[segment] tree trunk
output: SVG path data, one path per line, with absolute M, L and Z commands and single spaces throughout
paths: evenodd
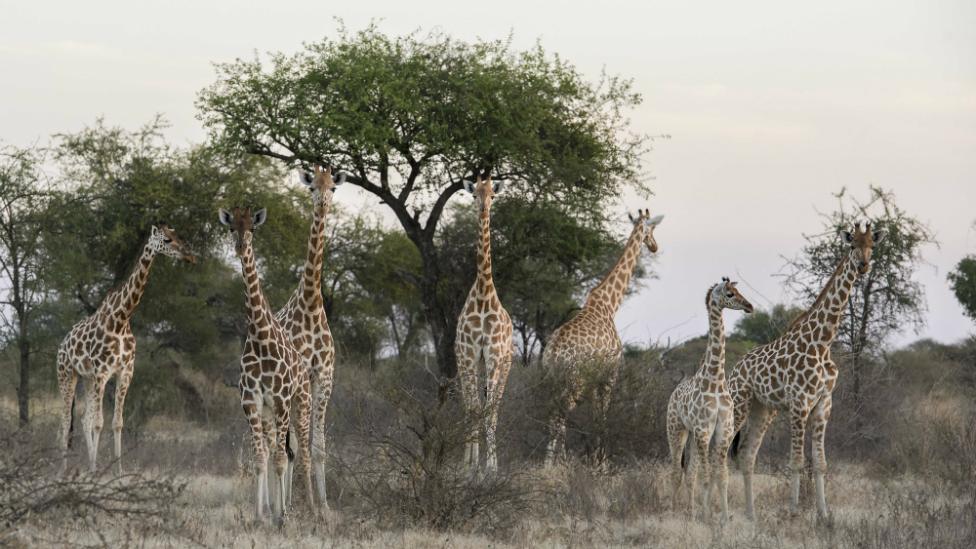
M 18 339 L 18 344 L 20 353 L 19 380 L 19 385 L 17 390 L 19 411 L 19 423 L 21 427 L 28 425 L 29 421 L 29 385 L 30 363 L 30 343 L 23 331 Z
M 443 301 L 438 291 L 439 271 L 436 251 L 431 237 L 420 242 L 418 246 L 420 252 L 423 273 L 420 283 L 420 296 L 427 322 L 434 342 L 435 354 L 440 374 L 443 378 L 450 379 L 454 378 L 457 372 L 456 358 L 454 354 L 454 346 L 456 334 L 457 318 Z

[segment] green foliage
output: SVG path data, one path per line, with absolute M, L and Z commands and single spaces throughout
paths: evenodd
M 782 304 L 776 304 L 769 310 L 756 310 L 752 314 L 741 316 L 730 337 L 749 341 L 761 345 L 772 341 L 781 335 L 795 318 L 803 312 L 803 308 Z
M 294 55 L 272 54 L 268 66 L 258 59 L 218 65 L 218 81 L 199 95 L 200 116 L 219 142 L 231 148 L 298 161 L 339 163 L 365 179 L 388 176 L 392 167 L 405 182 L 407 192 L 439 188 L 476 169 L 493 167 L 501 174 L 523 178 L 541 192 L 568 191 L 598 203 L 622 188 L 608 182 L 634 184 L 644 138 L 619 135 L 627 123 L 621 111 L 640 102 L 629 81 L 606 76 L 598 86 L 591 85 L 570 64 L 537 48 L 524 52 L 513 52 L 505 41 L 465 43 L 438 32 L 390 38 L 370 27 L 354 34 L 340 28 L 336 38 L 306 45 L 304 50 Z M 393 181 L 369 182 L 389 186 Z
M 647 137 L 629 133 L 625 111 L 641 102 L 628 80 L 605 76 L 594 86 L 571 65 L 539 47 L 516 53 L 506 41 L 461 42 L 439 32 L 388 38 L 372 26 L 353 34 L 340 27 L 336 38 L 308 44 L 298 54 L 272 54 L 266 63 L 257 58 L 219 65 L 217 81 L 199 94 L 200 116 L 216 144 L 223 149 L 276 158 L 290 165 L 316 162 L 335 165 L 350 172 L 349 182 L 378 197 L 393 213 L 420 255 L 420 298 L 442 373 L 451 377 L 454 372 L 453 343 L 458 297 L 451 286 L 441 287 L 443 255 L 435 242 L 440 220 L 450 198 L 462 188 L 462 178 L 490 172 L 496 180 L 510 180 L 523 196 L 547 200 L 588 224 L 604 224 L 608 206 L 629 187 L 645 193 L 648 187 L 639 179 L 641 154 L 647 150 Z
M 18 404 L 20 425 L 26 425 L 29 420 L 29 411 L 32 346 L 36 341 L 33 330 L 35 309 L 43 302 L 46 292 L 41 280 L 47 267 L 41 252 L 43 245 L 42 229 L 46 221 L 43 211 L 49 197 L 41 168 L 46 156 L 39 149 L 20 149 L 5 147 L 0 149 L 0 275 L 4 283 L 0 286 L 0 349 L 8 342 L 14 342 L 19 358 Z
M 73 320 L 61 323 L 61 337 L 75 320 L 95 310 L 111 286 L 124 282 L 140 253 L 153 223 L 168 222 L 200 259 L 196 265 L 179 264 L 166 257 L 158 257 L 132 327 L 140 338 L 140 352 L 154 353 L 159 346 L 191 354 L 201 366 L 224 362 L 213 355 L 221 340 L 242 334 L 243 289 L 237 264 L 230 255 L 226 231 L 217 221 L 217 208 L 238 205 L 269 208 L 269 221 L 255 234 L 255 247 L 263 273 L 265 291 L 272 303 L 283 303 L 294 289 L 297 273 L 304 262 L 309 219 L 309 198 L 294 185 L 281 186 L 282 172 L 266 160 L 256 157 L 230 159 L 207 147 L 174 149 L 161 138 L 164 122 L 158 118 L 134 132 L 104 125 L 101 121 L 77 133 L 58 136 L 54 154 L 65 180 L 47 205 L 44 245 L 45 263 L 51 268 L 43 283 L 62 304 L 48 310 Z
M 976 256 L 971 255 L 962 259 L 957 265 L 955 270 L 949 273 L 948 278 L 953 291 L 965 312 L 971 319 L 976 320 Z
M 898 206 L 894 194 L 881 188 L 871 186 L 868 201 L 860 201 L 848 195 L 845 188 L 835 195 L 838 202 L 836 210 L 823 215 L 823 233 L 806 236 L 807 242 L 799 257 L 789 262 L 791 274 L 787 285 L 806 303 L 812 303 L 834 271 L 841 258 L 851 249 L 838 235 L 841 230 L 850 230 L 859 221 L 870 220 L 872 229 L 885 231 L 884 240 L 873 249 L 871 273 L 859 277 L 848 303 L 847 312 L 838 329 L 838 340 L 857 356 L 863 351 L 879 347 L 891 333 L 909 328 L 918 329 L 924 322 L 925 303 L 923 286 L 914 279 L 914 272 L 923 260 L 921 252 L 926 245 L 937 244 L 930 228 Z
M 416 282 L 419 276 L 420 260 L 416 249 L 402 233 L 385 228 L 377 218 L 363 215 L 350 216 L 340 210 L 333 213 L 329 222 L 332 228 L 326 242 L 326 258 L 323 285 L 330 322 L 340 355 L 352 358 L 365 358 L 372 363 L 380 351 L 391 347 L 401 356 L 418 348 L 422 343 L 421 311 Z

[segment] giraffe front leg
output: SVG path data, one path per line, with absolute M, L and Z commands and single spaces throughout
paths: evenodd
M 311 431 L 312 412 L 309 382 L 306 378 L 297 396 L 298 415 L 295 430 L 299 444 L 299 460 L 301 465 L 302 477 L 307 496 L 309 507 L 315 515 L 319 514 L 321 508 L 316 503 L 316 494 L 313 490 L 312 475 L 313 466 L 312 462 Z
M 709 452 L 709 445 L 712 434 L 708 428 L 696 433 L 695 440 L 696 460 L 700 465 L 701 469 L 700 474 L 702 494 L 702 498 L 701 502 L 703 519 L 708 520 L 710 513 L 710 493 L 711 486 Z M 692 508 L 692 516 L 694 516 L 694 508 Z
M 721 519 L 723 523 L 728 521 L 729 516 L 728 505 L 728 466 L 727 461 L 729 446 L 731 442 L 733 429 L 733 413 L 730 399 L 726 407 L 720 407 L 716 423 L 715 442 L 712 450 L 713 462 L 713 485 L 718 490 L 721 512 Z
M 777 415 L 776 411 L 766 407 L 754 400 L 750 405 L 749 419 L 742 433 L 740 465 L 742 469 L 744 484 L 744 490 L 747 518 L 751 520 L 755 518 L 752 480 L 756 457 L 764 436 L 770 425 Z
M 270 480 L 271 470 L 267 462 L 270 460 L 275 447 L 276 434 L 277 432 L 273 418 L 269 417 L 269 412 L 264 408 L 262 400 L 262 412 L 261 419 L 263 442 L 266 449 L 264 473 L 264 485 L 263 498 L 264 512 L 270 514 L 272 510 L 271 493 L 271 488 L 275 485 Z
M 97 469 L 97 456 L 101 430 L 102 430 L 104 421 L 102 406 L 105 388 L 108 376 L 102 376 L 93 380 L 88 388 L 89 392 L 86 404 L 86 411 L 88 438 L 88 446 L 90 470 L 93 474 Z
M 552 467 L 559 461 L 565 461 L 567 458 L 567 425 L 568 417 L 573 411 L 577 405 L 577 399 L 572 396 L 568 396 L 565 401 L 556 405 L 557 409 L 553 411 L 553 415 L 550 421 L 549 427 L 550 435 L 550 441 L 547 448 L 546 463 L 546 467 Z
M 326 414 L 333 388 L 333 369 L 325 369 L 318 381 L 312 385 L 313 397 L 313 410 L 311 431 L 310 435 L 312 448 L 313 472 L 319 503 L 322 509 L 328 510 L 326 479 L 325 475 L 327 454 L 326 435 Z
M 465 419 L 466 425 L 470 426 L 466 433 L 464 457 L 464 464 L 471 472 L 475 472 L 479 469 L 480 455 L 479 447 L 481 414 L 481 400 L 478 394 L 478 388 L 476 364 L 477 360 L 473 352 L 466 347 L 458 343 L 456 350 L 458 373 L 462 397 L 466 415 Z
M 255 516 L 258 521 L 263 521 L 267 504 L 267 475 L 268 453 L 262 415 L 262 396 L 252 391 L 242 391 L 242 407 L 251 431 L 254 450 L 254 458 L 256 487 L 255 500 Z
M 274 469 L 278 490 L 274 498 L 274 513 L 276 522 L 279 526 L 283 524 L 286 510 L 286 500 L 288 488 L 286 484 L 286 470 L 288 465 L 287 444 L 287 439 L 290 426 L 290 411 L 288 403 L 282 401 L 280 397 L 275 396 L 275 419 L 276 437 L 274 450 Z
M 832 396 L 828 394 L 816 406 L 813 413 L 813 425 L 812 442 L 814 458 L 813 464 L 815 479 L 816 498 L 818 515 L 822 518 L 828 518 L 828 513 L 825 496 L 825 475 L 827 468 L 825 453 L 825 433 L 832 406 Z
M 130 363 L 122 372 L 118 378 L 115 397 L 115 405 L 113 415 L 114 455 L 116 460 L 118 477 L 123 475 L 122 456 L 122 433 L 124 420 L 123 417 L 124 404 L 126 396 L 132 377 L 132 364 Z
M 486 470 L 493 473 L 497 472 L 498 468 L 496 437 L 499 410 L 504 393 L 511 364 L 511 355 L 496 361 L 487 373 L 488 386 L 487 391 L 487 410 L 485 427 L 486 447 Z
M 799 500 L 802 476 L 804 471 L 804 449 L 805 427 L 809 414 L 809 410 L 800 409 L 791 411 L 791 422 L 790 426 L 791 446 L 791 457 L 790 461 L 791 479 L 791 497 L 789 510 L 790 514 L 796 516 L 799 512 Z
M 619 364 L 613 363 L 606 379 L 599 381 L 594 394 L 597 417 L 597 434 L 595 448 L 595 461 L 602 467 L 606 466 L 608 458 L 609 422 L 608 420 L 612 394 L 614 389 L 619 371 Z

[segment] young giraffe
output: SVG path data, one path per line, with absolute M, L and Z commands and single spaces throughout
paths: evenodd
M 232 213 L 221 208 L 219 215 L 220 222 L 235 234 L 235 253 L 240 258 L 247 297 L 248 333 L 243 346 L 239 386 L 242 407 L 251 429 L 256 461 L 256 517 L 262 521 L 265 512 L 264 505 L 268 498 L 268 452 L 263 431 L 263 407 L 269 406 L 274 416 L 274 467 L 278 486 L 274 500 L 274 515 L 279 524 L 283 521 L 288 490 L 285 473 L 287 464 L 286 445 L 292 408 L 298 413 L 295 429 L 299 440 L 299 452 L 309 504 L 315 509 L 311 477 L 310 422 L 310 380 L 302 356 L 274 317 L 262 291 L 254 257 L 252 244 L 253 230 L 266 222 L 266 209 L 261 209 L 252 215 L 249 208 L 234 208 Z
M 821 292 L 810 308 L 796 319 L 778 339 L 751 351 L 742 358 L 730 374 L 729 387 L 735 406 L 734 431 L 738 432 L 746 423 L 738 448 L 744 449 L 740 463 L 743 473 L 747 518 L 755 518 L 752 479 L 756 455 L 766 431 L 780 410 L 790 414 L 792 485 L 790 511 L 794 514 L 798 512 L 801 473 L 804 465 L 804 438 L 807 421 L 812 414 L 813 428 L 812 441 L 817 510 L 820 517 L 828 516 L 823 485 L 826 463 L 824 448 L 825 429 L 829 418 L 838 370 L 831 357 L 830 347 L 857 277 L 869 273 L 873 247 L 885 237 L 882 231 L 871 231 L 869 222 L 862 231 L 859 224 L 853 234 L 844 230 L 843 239 L 850 247 Z
M 307 256 L 302 277 L 296 290 L 285 305 L 276 315 L 276 319 L 301 355 L 305 358 L 311 382 L 312 421 L 313 475 L 320 505 L 327 508 L 325 477 L 325 418 L 327 406 L 333 389 L 335 348 L 325 311 L 321 288 L 321 275 L 324 255 L 325 223 L 336 187 L 345 181 L 345 173 L 340 174 L 338 182 L 333 180 L 331 167 L 323 168 L 315 165 L 314 174 L 300 172 L 300 180 L 312 192 L 313 216 L 307 247 Z M 292 466 L 290 461 L 288 469 L 290 478 Z
M 695 451 L 688 461 L 688 484 L 691 513 L 694 517 L 697 465 L 701 465 L 703 492 L 702 504 L 705 518 L 709 515 L 712 484 L 718 485 L 723 521 L 728 519 L 727 491 L 728 475 L 726 460 L 728 445 L 731 441 L 733 425 L 733 404 L 725 382 L 725 335 L 723 317 L 723 309 L 743 310 L 750 314 L 754 307 L 738 291 L 735 283 L 724 277 L 721 282 L 710 287 L 705 297 L 709 322 L 708 345 L 700 367 L 695 375 L 680 382 L 669 398 L 667 410 L 667 432 L 672 464 L 673 505 L 676 509 L 682 478 L 682 458 L 687 438 L 691 433 Z M 710 479 L 709 447 L 713 434 L 715 438 L 711 458 L 715 476 Z
M 122 286 L 109 292 L 95 313 L 74 325 L 59 346 L 57 356 L 57 375 L 64 406 L 60 435 L 63 454 L 61 468 L 62 474 L 67 467 L 67 452 L 70 447 L 74 423 L 73 409 L 78 378 L 86 379 L 86 404 L 83 425 L 91 471 L 95 472 L 100 433 L 103 425 L 102 403 L 107 382 L 113 375 L 117 377 L 113 423 L 114 437 L 114 449 L 118 474 L 122 476 L 121 445 L 124 401 L 133 375 L 136 341 L 131 331 L 130 320 L 144 292 L 155 256 L 160 253 L 192 263 L 196 260 L 168 225 L 160 224 L 152 227 L 150 236 L 132 272 Z
M 481 226 L 477 257 L 478 273 L 458 320 L 455 347 L 463 399 L 470 418 L 485 416 L 486 469 L 492 472 L 497 471 L 496 432 L 499 406 L 512 363 L 513 351 L 512 335 L 513 329 L 510 317 L 498 298 L 493 282 L 491 263 L 490 210 L 494 195 L 503 191 L 502 182 L 493 183 L 490 178 L 479 179 L 475 184 L 465 180 L 465 189 L 474 195 L 478 207 Z M 473 471 L 479 467 L 479 435 L 474 432 L 465 446 L 465 462 Z M 482 363 L 486 372 L 486 398 L 482 406 L 479 390 L 478 368 Z
M 648 210 L 638 211 L 638 218 L 630 217 L 634 225 L 621 257 L 601 282 L 591 290 L 583 307 L 577 315 L 554 331 L 544 351 L 542 362 L 547 371 L 557 376 L 560 392 L 549 425 L 550 440 L 546 451 L 546 465 L 552 465 L 565 451 L 566 423 L 569 414 L 579 403 L 587 385 L 586 379 L 594 378 L 600 380 L 595 389 L 598 410 L 602 417 L 606 415 L 611 391 L 615 383 L 622 354 L 622 345 L 613 319 L 622 302 L 634 269 L 639 259 L 642 245 L 654 254 L 659 249 L 653 232 L 663 219 L 661 215 L 651 218 Z

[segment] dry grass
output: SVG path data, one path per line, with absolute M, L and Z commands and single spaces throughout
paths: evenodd
M 583 457 L 595 430 L 584 406 L 570 421 L 570 448 L 579 459 L 552 469 L 540 468 L 547 411 L 538 369 L 513 370 L 501 415 L 499 448 L 502 468 L 497 479 L 469 479 L 457 467 L 465 427 L 454 402 L 437 408 L 437 389 L 422 366 L 399 364 L 370 371 L 363 368 L 341 369 L 329 414 L 329 498 L 332 509 L 322 521 L 305 514 L 299 485 L 296 506 L 282 530 L 253 521 L 249 440 L 234 390 L 214 385 L 204 392 L 206 416 L 148 415 L 125 432 L 125 468 L 155 479 L 187 486 L 163 520 L 128 519 L 96 510 L 79 521 L 70 507 L 39 513 L 0 528 L 0 545 L 57 546 L 64 545 L 170 547 L 197 545 L 209 547 L 285 546 L 294 547 L 634 547 L 809 548 L 976 547 L 976 417 L 973 345 L 949 348 L 920 345 L 895 354 L 872 374 L 871 400 L 853 403 L 844 385 L 838 393 L 828 437 L 830 520 L 817 520 L 806 482 L 802 494 L 805 512 L 796 517 L 787 514 L 786 432 L 782 421 L 772 429 L 761 451 L 756 486 L 757 521 L 744 520 L 741 476 L 732 468 L 729 488 L 732 517 L 727 525 L 709 524 L 672 510 L 661 423 L 664 402 L 677 377 L 674 370 L 633 359 L 623 369 L 609 417 L 610 471 L 594 470 Z M 59 406 L 55 397 L 36 398 L 30 438 L 39 446 L 55 444 Z M 0 425 L 14 425 L 12 399 L 0 396 Z M 83 443 L 78 436 L 72 463 L 83 465 Z M 109 467 L 110 445 L 106 440 L 99 454 Z M 9 447 L 0 449 L 0 465 L 12 461 Z
M 604 474 L 578 461 L 547 470 L 533 465 L 513 464 L 502 476 L 517 470 L 525 491 L 533 493 L 532 507 L 521 510 L 520 518 L 507 528 L 479 533 L 464 529 L 430 529 L 419 521 L 396 526 L 362 512 L 354 495 L 332 493 L 333 508 L 324 520 L 315 520 L 304 512 L 301 499 L 282 530 L 252 521 L 252 480 L 248 474 L 174 470 L 157 465 L 179 461 L 161 454 L 183 454 L 188 447 L 200 451 L 195 441 L 181 440 L 175 433 L 159 432 L 152 436 L 155 458 L 141 465 L 149 475 L 168 476 L 187 486 L 165 528 L 149 528 L 139 521 L 92 513 L 84 523 L 60 514 L 45 514 L 26 520 L 0 541 L 0 545 L 59 546 L 63 544 L 179 547 L 196 544 L 209 547 L 281 546 L 302 547 L 649 547 L 914 547 L 923 544 L 941 547 L 971 547 L 976 540 L 976 519 L 973 515 L 974 489 L 916 475 L 879 476 L 872 468 L 851 464 L 833 464 L 827 488 L 833 516 L 830 521 L 817 521 L 812 509 L 794 518 L 786 512 L 787 480 L 783 474 L 759 474 L 756 479 L 758 518 L 754 523 L 743 519 L 741 481 L 734 471 L 729 487 L 733 516 L 727 525 L 707 524 L 670 509 L 667 468 L 661 461 L 639 462 Z M 154 423 L 154 428 L 181 430 L 175 422 Z

